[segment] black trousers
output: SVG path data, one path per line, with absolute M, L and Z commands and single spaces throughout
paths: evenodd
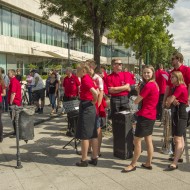
M 157 106 L 157 120 L 161 120 L 162 118 L 162 112 L 163 108 L 162 110 L 162 105 L 164 97 L 164 94 L 160 94 L 159 96 L 159 100 Z

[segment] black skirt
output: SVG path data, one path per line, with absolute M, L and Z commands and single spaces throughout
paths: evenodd
M 94 138 L 97 138 L 97 126 L 96 113 L 96 109 L 94 103 L 93 105 L 91 101 L 81 101 L 79 107 L 79 113 L 78 122 L 76 130 L 76 134 L 75 136 L 77 139 L 86 140 Z
M 180 137 L 186 134 L 187 121 L 188 117 L 188 113 L 186 111 L 186 105 L 182 103 L 181 102 L 179 106 L 172 106 L 171 110 L 172 112 L 172 136 L 178 136 Z
M 145 137 L 151 135 L 152 135 L 153 131 L 153 127 L 155 122 L 155 120 L 151 120 L 142 116 L 138 116 L 137 118 L 137 122 L 135 132 L 135 136 L 138 137 Z

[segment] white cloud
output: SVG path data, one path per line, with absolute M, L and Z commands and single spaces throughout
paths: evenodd
M 169 29 L 170 33 L 174 34 L 174 38 L 175 44 L 173 45 L 177 48 L 181 47 L 181 52 L 184 56 L 187 64 L 189 60 L 189 66 L 190 64 L 190 1 L 188 0 L 178 0 L 178 1 L 176 4 L 174 9 L 172 11 L 171 9 L 171 14 L 174 19 L 174 23 L 171 24 L 168 29 Z

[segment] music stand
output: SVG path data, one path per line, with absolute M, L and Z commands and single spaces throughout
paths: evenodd
M 69 123 L 70 119 L 72 120 L 73 118 L 74 126 L 73 128 L 74 130 L 75 131 L 77 130 L 75 129 L 74 128 L 76 128 L 76 123 L 77 125 L 76 117 L 78 121 L 78 112 L 77 112 L 79 109 L 79 100 L 73 100 L 71 101 L 67 101 L 63 103 L 63 108 L 64 106 L 65 111 L 67 114 L 68 116 L 70 113 L 71 116 L 69 117 L 68 122 L 68 129 L 70 125 Z M 76 151 L 77 154 L 78 152 L 77 147 L 80 142 L 80 140 L 75 138 L 74 136 L 67 144 L 63 146 L 63 150 L 64 149 L 69 145 L 73 147 Z M 70 144 L 74 141 L 74 145 Z M 73 111 L 74 115 L 74 116 L 71 115 L 72 113 Z

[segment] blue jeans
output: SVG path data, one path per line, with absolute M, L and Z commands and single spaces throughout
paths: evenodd
M 6 89 L 6 97 L 5 95 L 2 99 L 2 110 L 7 112 L 8 110 L 8 89 Z
M 32 101 L 32 86 L 29 86 L 28 89 L 29 102 L 31 105 Z
M 57 108 L 56 107 L 56 97 L 54 92 L 53 94 L 49 94 L 50 104 L 51 102 L 52 108 L 53 109 Z

